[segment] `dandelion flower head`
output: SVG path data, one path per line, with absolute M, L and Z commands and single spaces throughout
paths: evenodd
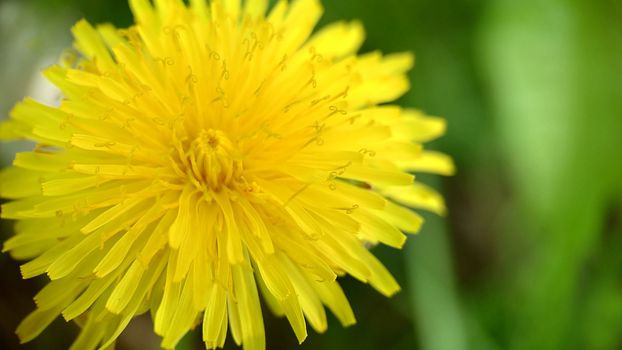
M 399 248 L 405 243 L 405 233 L 417 233 L 423 220 L 408 207 L 443 212 L 443 201 L 437 193 L 414 180 L 413 172 L 452 173 L 452 162 L 442 153 L 424 150 L 422 144 L 444 133 L 444 120 L 387 104 L 404 94 L 409 86 L 406 74 L 414 62 L 410 54 L 357 53 L 365 36 L 359 22 L 338 22 L 313 32 L 323 10 L 317 0 L 280 1 L 270 9 L 266 0 L 195 0 L 186 5 L 182 0 L 129 0 L 136 24 L 124 30 L 80 21 L 72 28 L 78 57 L 48 68 L 43 74 L 62 91 L 60 106 L 48 106 L 27 98 L 15 107 L 9 120 L 0 125 L 0 139 L 26 139 L 37 143 L 33 151 L 18 153 L 12 166 L 0 172 L 0 195 L 10 201 L 2 206 L 1 218 L 15 220 L 15 234 L 2 248 L 25 262 L 20 268 L 24 279 L 46 274 L 51 281 L 34 297 L 37 307 L 16 329 L 23 343 L 34 338 L 59 316 L 76 322 L 82 328 L 73 349 L 108 348 L 135 316 L 150 311 L 156 333 L 162 337 L 162 348 L 173 348 L 189 330 L 200 326 L 207 349 L 223 347 L 228 331 L 247 350 L 266 348 L 260 296 L 275 314 L 286 317 L 300 343 L 307 337 L 307 323 L 319 333 L 327 330 L 326 306 L 344 326 L 356 320 L 336 277 L 348 274 L 389 296 L 399 290 L 397 282 L 367 248 L 379 243 Z

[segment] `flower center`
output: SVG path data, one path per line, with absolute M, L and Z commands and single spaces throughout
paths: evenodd
M 235 145 L 222 131 L 210 129 L 208 130 L 201 130 L 196 138 L 192 141 L 187 150 L 187 160 L 186 158 L 187 171 L 193 178 L 195 185 L 202 185 L 199 187 L 218 191 L 224 186 L 232 186 L 235 182 L 240 182 L 243 170 L 243 164 L 241 154 Z

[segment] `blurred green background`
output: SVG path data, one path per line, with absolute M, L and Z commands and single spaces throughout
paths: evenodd
M 446 195 L 450 213 L 444 218 L 426 215 L 427 222 L 420 234 L 410 238 L 403 252 L 379 246 L 374 249 L 404 287 L 401 293 L 387 300 L 369 287 L 347 278 L 342 281 L 358 319 L 358 325 L 344 329 L 331 317 L 328 333 L 321 336 L 310 331 L 308 340 L 299 348 L 287 322 L 265 312 L 268 349 L 422 349 L 426 350 L 563 349 L 622 349 L 622 0 L 325 0 L 325 23 L 340 19 L 362 19 L 368 32 L 364 51 L 379 49 L 385 52 L 414 51 L 418 61 L 411 74 L 412 90 L 399 102 L 448 119 L 448 135 L 430 146 L 453 155 L 459 172 L 452 178 L 425 177 Z M 132 22 L 126 0 L 0 0 L 0 116 L 5 117 L 13 104 L 27 94 L 51 103 L 59 98 L 38 75 L 39 69 L 57 61 L 64 48 L 70 46 L 69 26 L 79 18 L 125 26 Z M 20 280 L 18 264 L 3 254 L 0 259 L 0 349 L 19 348 L 14 328 L 34 306 L 31 299 L 45 280 Z M 147 318 L 136 319 L 118 342 L 117 349 L 156 349 L 159 343 Z M 78 328 L 58 319 L 44 334 L 22 349 L 64 349 L 70 344 Z M 203 349 L 198 332 L 187 335 L 177 349 Z M 13 151 L 25 145 L 0 145 L 2 166 L 10 163 Z M 9 236 L 5 222 L 1 239 Z M 229 337 L 226 348 L 236 348 Z

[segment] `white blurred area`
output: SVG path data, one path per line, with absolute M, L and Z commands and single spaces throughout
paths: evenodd
M 65 13 L 55 13 L 35 6 L 26 1 L 14 0 L 0 1 L 0 121 L 8 118 L 11 110 L 15 104 L 28 96 L 48 105 L 57 105 L 60 99 L 60 95 L 57 89 L 42 76 L 41 71 L 45 68 L 58 62 L 63 51 L 71 45 L 70 28 L 72 24 L 72 15 Z M 31 149 L 32 145 L 27 142 L 0 142 L 0 168 L 10 164 L 16 152 Z

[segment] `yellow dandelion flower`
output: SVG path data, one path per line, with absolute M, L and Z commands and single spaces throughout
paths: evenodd
M 270 10 L 266 0 L 195 0 L 186 5 L 180 0 L 130 0 L 136 25 L 120 30 L 108 25 L 94 27 L 82 20 L 72 30 L 80 57 L 75 63 L 50 67 L 43 74 L 63 92 L 60 106 L 47 106 L 28 98 L 17 105 L 0 129 L 2 139 L 28 139 L 37 143 L 33 151 L 16 154 L 13 166 L 0 172 L 0 196 L 12 200 L 2 207 L 1 218 L 16 220 L 15 233 L 2 247 L 16 258 L 30 260 L 20 267 L 24 279 L 46 274 L 51 281 L 34 297 L 37 307 L 16 330 L 23 343 L 34 338 L 59 315 L 77 322 L 82 329 L 73 349 L 109 348 L 134 316 L 150 311 L 163 348 L 172 348 L 192 328 L 202 323 L 202 337 L 208 349 L 222 347 L 229 329 L 236 343 L 249 350 L 266 348 L 260 294 L 275 313 L 287 317 L 300 343 L 307 337 L 306 322 L 319 333 L 327 329 L 325 306 L 346 326 L 356 320 L 336 277 L 348 274 L 389 296 L 399 290 L 397 282 L 365 246 L 381 243 L 399 248 L 405 243 L 404 232 L 418 232 L 422 219 L 407 206 L 443 212 L 443 198 L 409 174 L 415 171 L 449 174 L 454 170 L 447 155 L 423 150 L 422 144 L 444 133 L 444 120 L 386 104 L 409 89 L 405 73 L 414 64 L 411 54 L 382 55 L 377 52 L 356 56 L 365 35 L 359 22 L 339 22 L 312 33 L 323 9 L 317 0 L 280 1 Z

